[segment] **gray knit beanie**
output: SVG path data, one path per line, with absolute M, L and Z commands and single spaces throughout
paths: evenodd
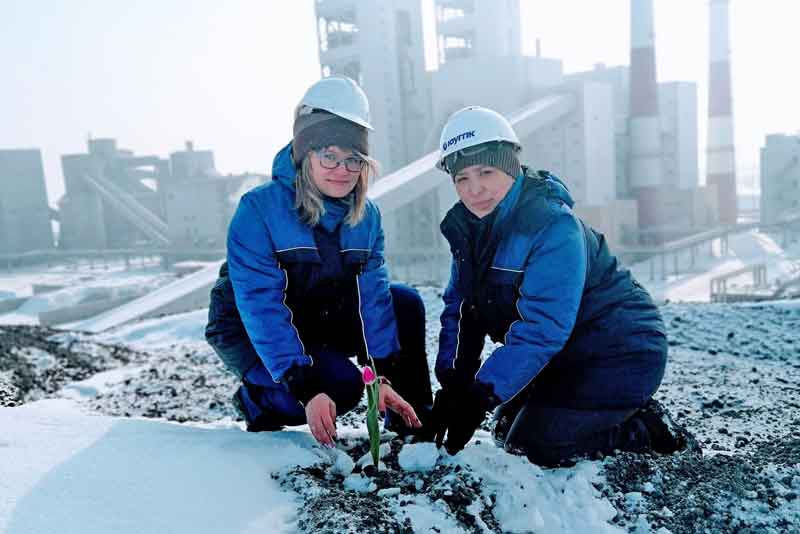
M 336 115 L 321 110 L 317 110 L 312 113 L 298 116 L 294 122 L 292 148 L 293 158 L 295 165 L 299 166 L 305 156 L 309 151 L 335 145 L 343 149 L 358 151 L 364 155 L 369 155 L 368 130 L 363 127 Z
M 521 172 L 521 166 L 518 156 L 519 149 L 511 143 L 492 141 L 456 152 L 448 156 L 445 162 L 449 173 L 453 178 L 463 169 L 477 164 L 495 167 L 515 179 Z

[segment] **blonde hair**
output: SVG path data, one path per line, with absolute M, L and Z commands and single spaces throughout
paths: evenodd
M 311 226 L 317 225 L 325 211 L 322 193 L 313 181 L 310 151 L 304 157 L 297 174 L 296 183 L 295 207 L 299 212 L 302 221 Z M 351 227 L 359 223 L 363 219 L 367 197 L 367 192 L 371 176 L 379 174 L 379 163 L 374 159 L 357 151 L 353 151 L 353 155 L 362 158 L 365 162 L 358 179 L 352 192 L 344 199 L 350 207 L 344 221 Z

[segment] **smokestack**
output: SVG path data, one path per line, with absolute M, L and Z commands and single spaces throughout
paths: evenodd
M 657 226 L 665 224 L 659 191 L 662 181 L 661 140 L 656 62 L 653 0 L 631 0 L 630 101 L 629 134 L 630 138 L 629 179 L 631 191 L 638 200 L 639 223 L 640 227 Z
M 707 147 L 707 185 L 716 185 L 720 222 L 726 224 L 736 224 L 738 212 L 737 201 L 733 118 L 730 58 L 729 25 L 729 0 L 711 0 L 709 4 L 710 8 L 710 32 L 709 36 L 710 50 L 709 79 L 709 113 Z

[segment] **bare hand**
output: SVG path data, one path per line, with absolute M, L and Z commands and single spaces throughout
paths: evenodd
M 333 447 L 336 436 L 336 404 L 326 393 L 319 393 L 310 400 L 305 406 L 306 419 L 312 434 L 318 442 L 324 446 Z
M 378 408 L 382 413 L 387 408 L 401 416 L 407 426 L 413 428 L 420 428 L 422 425 L 415 412 L 412 406 L 406 401 L 388 384 L 381 384 L 379 390 L 379 397 Z

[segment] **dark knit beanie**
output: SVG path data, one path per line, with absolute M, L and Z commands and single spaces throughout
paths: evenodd
M 305 156 L 309 151 L 335 145 L 343 149 L 358 151 L 364 155 L 369 155 L 368 132 L 366 128 L 333 114 L 320 110 L 311 113 L 298 116 L 294 123 L 293 132 L 292 150 L 294 163 L 298 167 Z
M 484 165 L 494 167 L 515 178 L 521 173 L 521 165 L 518 156 L 518 148 L 509 143 L 493 141 L 472 147 L 449 155 L 445 162 L 449 173 L 453 178 L 463 169 L 475 165 Z

